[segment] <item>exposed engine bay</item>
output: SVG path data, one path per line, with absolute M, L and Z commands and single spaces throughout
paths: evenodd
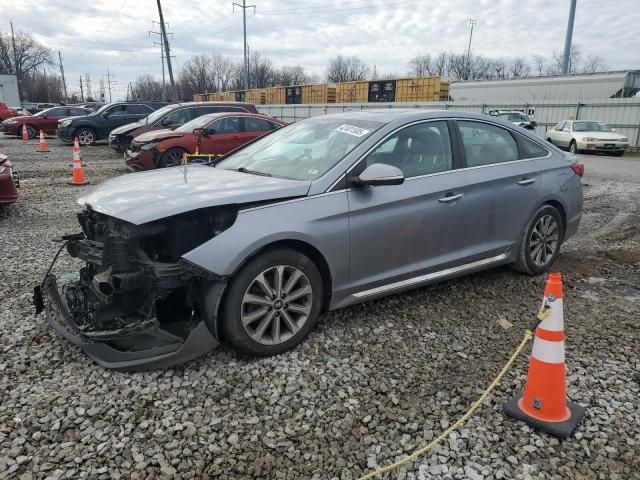
M 66 249 L 70 256 L 85 262 L 75 280 L 59 285 L 55 275 L 47 274 L 39 295 L 47 297 L 47 313 L 66 323 L 57 325 L 81 343 L 100 342 L 119 352 L 132 352 L 146 350 L 160 354 L 174 350 L 184 343 L 196 326 L 203 324 L 212 309 L 205 304 L 217 284 L 224 284 L 222 279 L 184 260 L 181 256 L 221 233 L 234 223 L 238 210 L 234 205 L 196 210 L 140 225 L 134 225 L 89 209 L 77 214 L 83 233 L 66 236 Z M 44 308 L 44 302 L 34 298 L 37 307 Z

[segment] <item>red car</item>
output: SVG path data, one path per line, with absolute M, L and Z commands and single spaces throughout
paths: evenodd
M 91 110 L 79 107 L 69 106 L 59 106 L 44 110 L 34 115 L 13 117 L 2 122 L 2 131 L 7 135 L 13 135 L 21 137 L 23 125 L 26 126 L 29 138 L 35 138 L 39 136 L 39 131 L 43 130 L 45 134 L 55 134 L 58 124 L 58 120 L 68 117 L 79 116 L 85 116 L 92 112 Z
M 19 181 L 17 172 L 13 168 L 12 164 L 8 159 L 6 155 L 0 154 L 0 206 L 5 206 L 16 202 L 18 196 L 17 189 L 19 186 Z
M 194 154 L 198 143 L 198 153 L 205 154 L 225 154 L 266 133 L 286 125 L 286 123 L 278 119 L 260 114 L 227 112 L 203 115 L 174 130 L 165 129 L 151 131 L 135 137 L 125 155 L 125 160 L 128 168 L 133 171 L 145 170 L 178 165 L 184 153 Z
M 6 105 L 5 103 L 1 102 L 0 103 L 0 122 L 1 122 L 9 118 L 20 116 L 21 114 L 19 111 Z

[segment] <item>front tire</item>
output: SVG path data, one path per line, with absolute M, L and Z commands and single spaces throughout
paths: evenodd
M 28 136 L 29 139 L 34 139 L 39 136 L 39 132 L 36 128 L 31 125 L 26 124 L 26 129 Z
M 161 155 L 156 166 L 158 168 L 162 168 L 176 166 L 181 164 L 181 160 L 183 156 L 186 152 L 183 148 L 175 147 L 168 150 Z
M 287 351 L 300 343 L 316 326 L 321 312 L 324 295 L 324 285 L 317 267 L 308 257 L 294 250 L 286 249 L 276 249 L 259 255 L 242 268 L 232 281 L 223 302 L 223 311 L 221 328 L 224 339 L 232 346 L 241 352 L 256 356 L 265 356 L 274 355 Z
M 77 130 L 74 137 L 78 137 L 79 143 L 80 145 L 87 146 L 91 145 L 96 142 L 97 137 L 96 133 L 92 129 L 83 127 Z
M 559 254 L 560 248 L 564 238 L 564 226 L 562 218 L 558 210 L 550 205 L 542 205 L 535 213 L 527 225 L 519 246 L 517 261 L 512 265 L 515 270 L 531 275 L 538 275 L 549 271 Z

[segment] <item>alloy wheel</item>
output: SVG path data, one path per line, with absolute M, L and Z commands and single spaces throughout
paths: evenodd
M 287 265 L 276 265 L 262 272 L 250 283 L 243 296 L 241 308 L 241 321 L 245 331 L 254 341 L 266 345 L 276 345 L 284 342 L 296 335 L 308 320 L 311 312 L 313 300 L 313 290 L 309 279 L 302 271 L 295 267 Z
M 183 154 L 178 150 L 173 150 L 168 152 L 164 155 L 167 155 L 166 160 L 166 166 L 169 167 L 180 165 Z
M 80 144 L 85 145 L 89 145 L 93 143 L 95 139 L 93 132 L 92 132 L 88 130 L 81 130 L 78 134 L 78 139 Z
M 569 149 L 570 153 L 575 154 L 577 153 L 577 147 L 575 142 L 572 142 Z
M 532 231 L 529 241 L 529 254 L 531 259 L 535 265 L 541 267 L 547 265 L 552 259 L 555 254 L 559 244 L 559 226 L 555 218 L 550 215 L 543 215 L 536 223 Z
M 39 135 L 39 132 L 33 127 L 29 125 L 27 125 L 26 128 L 28 136 L 28 138 L 32 139 Z

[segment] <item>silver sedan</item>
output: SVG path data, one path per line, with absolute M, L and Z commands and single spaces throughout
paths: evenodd
M 68 253 L 86 262 L 79 274 L 62 278 L 50 273 L 35 294 L 37 308 L 45 309 L 53 327 L 104 366 L 112 368 L 155 367 L 178 363 L 202 354 L 223 341 L 250 355 L 274 355 L 298 345 L 314 328 L 322 312 L 507 263 L 517 270 L 532 275 L 548 272 L 559 253 L 562 242 L 576 233 L 582 212 L 582 163 L 516 125 L 486 116 L 460 112 L 387 110 L 378 112 L 354 112 L 311 118 L 279 129 L 209 165 L 182 166 L 119 177 L 95 187 L 79 198 L 81 233 L 66 237 Z

